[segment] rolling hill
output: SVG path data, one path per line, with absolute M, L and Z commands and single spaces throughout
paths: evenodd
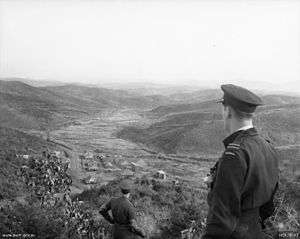
M 161 104 L 165 101 L 165 97 L 156 95 L 150 96 L 141 96 L 120 90 L 115 90 L 77 85 L 50 86 L 46 87 L 35 87 L 19 81 L 8 81 L 0 80 L 0 108 L 1 112 L 0 117 L 0 126 L 23 129 L 35 129 L 54 128 L 81 117 L 100 112 L 106 109 L 124 107 L 136 108 L 155 107 Z
M 179 103 L 170 105 L 166 105 L 160 106 L 149 111 L 147 114 L 150 117 L 160 118 L 161 117 L 173 114 L 186 113 L 184 112 L 197 111 L 204 112 L 215 113 L 219 114 L 221 112 L 221 108 L 220 105 L 216 104 L 216 100 L 212 100 L 208 101 L 201 102 L 187 103 Z
M 103 105 L 93 104 L 71 96 L 67 96 L 63 94 L 59 94 L 49 91 L 46 89 L 31 86 L 22 82 L 14 81 L 0 81 L 0 99 L 2 112 L 0 115 L 0 125 L 3 126 L 15 128 L 34 129 L 39 129 L 44 126 L 54 127 L 76 117 L 85 115 L 91 112 L 96 112 L 103 108 Z
M 68 96 L 71 96 L 79 98 L 89 102 L 102 105 L 105 107 L 118 107 L 141 108 L 147 108 L 158 107 L 156 106 L 166 103 L 164 102 L 169 102 L 166 97 L 159 95 L 149 95 L 145 96 L 135 93 L 131 93 L 124 90 L 112 89 L 103 88 L 97 87 L 92 87 L 72 84 L 70 85 L 47 87 L 43 88 L 52 92 L 60 94 L 64 94 Z
M 221 106 L 218 104 L 216 104 L 216 99 L 222 98 L 221 97 L 220 91 L 214 90 L 208 90 L 208 94 L 204 91 L 199 91 L 196 93 L 185 94 L 181 94 L 179 98 L 175 99 L 177 100 L 181 99 L 183 101 L 167 105 L 163 105 L 155 108 L 146 113 L 148 116 L 157 118 L 171 114 L 178 113 L 184 113 L 190 111 L 210 112 L 217 113 L 221 113 Z M 258 112 L 272 109 L 274 110 L 282 108 L 297 108 L 300 103 L 300 97 L 289 96 L 281 95 L 267 95 L 262 97 L 264 102 L 263 106 L 257 109 Z M 198 96 L 195 100 L 190 103 L 186 102 L 193 98 L 192 96 L 196 94 Z M 202 92 L 205 96 L 200 96 Z
M 224 138 L 223 125 L 221 118 L 221 106 L 215 103 L 215 99 L 219 98 L 222 94 L 220 90 L 199 90 L 192 92 L 181 92 L 166 96 L 158 95 L 141 95 L 123 90 L 73 85 L 34 87 L 19 81 L 0 81 L 0 126 L 21 129 L 41 129 L 58 127 L 73 120 L 112 108 L 133 108 L 146 111 L 146 116 L 152 120 L 153 124 L 146 128 L 130 127 L 125 128 L 118 133 L 118 137 L 147 145 L 160 151 L 174 153 L 178 152 L 187 153 L 216 153 L 223 149 L 220 141 Z M 278 145 L 291 145 L 299 143 L 299 112 L 300 98 L 282 95 L 267 95 L 262 97 L 266 104 L 259 108 L 255 120 L 259 129 L 271 138 Z
M 184 103 L 189 104 L 197 102 L 201 102 L 214 100 L 219 99 L 221 98 L 223 94 L 221 90 L 219 89 L 205 89 L 199 90 L 195 89 L 194 91 L 190 92 L 183 93 L 179 93 L 171 94 L 170 97 L 171 98 L 173 99 L 173 102 L 177 102 L 180 103 L 180 102 Z
M 201 154 L 215 154 L 220 152 L 223 148 L 222 141 L 225 136 L 224 132 L 220 106 L 213 101 L 208 101 L 199 103 L 185 104 L 175 104 L 167 106 L 160 106 L 148 112 L 148 116 L 155 119 L 155 122 L 147 128 L 127 127 L 118 132 L 118 136 L 121 138 L 144 144 L 158 151 L 168 153 Z M 299 97 L 293 97 L 276 95 L 262 97 L 267 104 L 258 110 L 254 121 L 261 133 L 272 139 L 277 146 L 290 145 L 297 145 L 300 141 L 300 134 L 299 130 L 300 126 L 300 104 Z
M 27 189 L 22 181 L 21 177 L 18 173 L 20 168 L 24 163 L 24 159 L 21 157 L 16 157 L 16 154 L 25 154 L 40 153 L 47 148 L 51 150 L 65 150 L 53 143 L 47 141 L 39 137 L 33 136 L 23 132 L 14 129 L 10 129 L 5 127 L 0 127 L 0 200 L 3 198 L 7 198 L 12 199 L 18 196 L 23 196 L 27 194 Z
M 46 147 L 47 147 L 52 150 L 57 149 L 60 147 L 53 143 L 47 141 L 40 137 L 34 136 L 15 129 L 8 128 L 0 126 L 0 151 L 11 151 L 11 150 L 19 152 L 27 153 L 31 150 L 36 151 L 41 151 Z

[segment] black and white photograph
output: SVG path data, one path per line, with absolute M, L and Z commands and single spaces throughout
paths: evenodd
M 0 239 L 140 239 L 300 239 L 300 1 L 295 0 L 0 0 Z

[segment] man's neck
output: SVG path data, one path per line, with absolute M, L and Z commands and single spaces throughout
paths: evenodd
M 248 126 L 244 126 L 238 129 L 237 131 L 243 130 L 247 130 L 254 127 L 252 126 L 254 125 L 246 125 Z
M 250 128 L 253 128 L 253 125 L 252 120 L 246 120 L 248 121 L 238 122 L 237 122 L 232 126 L 230 134 L 234 134 L 232 133 L 242 130 L 246 130 Z
M 130 193 L 126 194 L 123 194 L 123 197 L 129 199 L 130 195 Z

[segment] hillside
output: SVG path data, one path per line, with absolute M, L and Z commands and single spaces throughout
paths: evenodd
M 41 152 L 47 148 L 51 150 L 59 150 L 60 147 L 41 138 L 27 134 L 23 132 L 16 130 L 3 127 L 0 127 L 0 198 L 13 198 L 17 196 L 23 196 L 27 192 L 25 187 L 19 176 L 18 177 L 18 172 L 25 159 L 17 157 L 16 158 L 16 154 L 27 154 L 37 152 Z
M 145 108 L 155 107 L 162 104 L 166 101 L 165 97 L 156 95 L 150 96 L 141 96 L 124 91 L 75 85 L 52 86 L 44 87 L 35 87 L 19 81 L 6 81 L 0 80 L 0 108 L 1 112 L 0 117 L 0 126 L 24 129 L 34 129 L 55 128 L 71 122 L 81 117 L 101 112 L 105 109 L 125 107 L 134 108 Z
M 191 85 L 173 85 L 161 83 L 147 82 L 112 82 L 110 83 L 103 83 L 102 87 L 112 89 L 116 89 L 125 90 L 128 92 L 135 94 L 146 96 L 157 95 L 161 95 L 168 96 L 176 94 L 182 94 L 194 92 L 196 91 L 194 90 L 199 88 L 199 87 Z
M 65 83 L 60 81 L 52 80 L 46 80 L 32 79 L 28 78 L 12 77 L 1 77 L 0 80 L 7 81 L 17 81 L 22 82 L 29 85 L 36 87 L 40 87 L 51 86 L 65 85 Z
M 160 106 L 151 110 L 147 113 L 148 116 L 158 118 L 169 115 L 173 114 L 184 113 L 191 111 L 205 112 L 216 113 L 220 113 L 221 108 L 217 103 L 216 105 L 216 100 L 209 100 L 211 101 L 206 101 L 193 103 L 187 104 L 189 103 L 181 104 L 183 103 L 168 105 Z
M 220 113 L 221 111 L 221 106 L 215 103 L 217 99 L 221 98 L 220 92 L 216 90 L 208 90 L 208 93 L 205 91 L 198 92 L 199 96 L 195 100 L 190 103 L 186 103 L 185 101 L 190 101 L 191 98 L 189 96 L 193 95 L 196 93 L 185 94 L 181 94 L 179 98 L 174 98 L 178 100 L 180 99 L 183 101 L 167 105 L 163 105 L 155 108 L 146 113 L 148 116 L 158 118 L 169 114 L 178 113 L 184 113 L 190 111 L 194 111 Z M 300 103 L 300 97 L 287 96 L 283 95 L 267 95 L 262 97 L 264 102 L 263 106 L 257 109 L 258 112 L 272 109 L 273 110 L 283 108 L 297 108 Z M 203 97 L 201 93 L 205 95 Z
M 0 81 L 0 98 L 1 104 L 0 125 L 3 126 L 15 128 L 32 129 L 40 129 L 45 126 L 50 127 L 54 127 L 74 118 L 85 115 L 91 112 L 96 112 L 103 107 L 98 104 L 90 104 L 90 102 L 84 101 L 78 98 L 55 93 L 42 88 L 34 87 L 21 82 L 13 81 Z
M 36 151 L 41 151 L 46 147 L 53 150 L 58 148 L 57 145 L 47 141 L 42 138 L 25 133 L 18 130 L 9 128 L 3 127 L 0 126 L 0 150 L 7 151 L 13 150 L 17 150 L 19 152 L 24 152 L 24 153 L 31 149 L 31 150 Z
M 148 116 L 155 120 L 153 124 L 146 128 L 128 127 L 121 130 L 118 134 L 119 138 L 127 139 L 136 142 L 142 143 L 155 150 L 167 153 L 202 154 L 215 154 L 220 152 L 223 148 L 222 141 L 225 137 L 221 113 L 221 107 L 213 101 L 208 101 L 199 103 L 185 104 L 177 104 L 166 106 L 160 106 L 148 112 Z M 299 144 L 300 134 L 299 130 L 300 114 L 299 110 L 300 106 L 298 97 L 292 97 L 276 95 L 262 97 L 267 104 L 258 110 L 254 120 L 255 124 L 262 134 L 267 136 L 272 139 L 277 146 Z
M 67 152 L 71 164 L 68 170 L 54 159 L 47 161 L 48 156 L 39 153 L 46 148 L 63 152 L 65 149 L 43 139 L 20 131 L 0 126 L 0 232 L 13 234 L 34 234 L 36 238 L 85 238 L 87 232 L 104 231 L 109 236 L 112 227 L 99 215 L 99 209 L 109 198 L 117 196 L 119 192 L 119 183 L 122 178 L 131 178 L 134 182 L 131 198 L 137 210 L 137 223 L 148 234 L 148 238 L 181 238 L 181 231 L 192 226 L 191 220 L 195 220 L 196 238 L 200 237 L 207 213 L 207 189 L 203 181 L 223 147 L 221 142 L 224 137 L 223 123 L 221 119 L 221 107 L 213 100 L 188 103 L 182 98 L 181 104 L 161 106 L 147 112 L 148 118 L 143 118 L 140 109 L 127 109 L 133 107 L 142 107 L 165 103 L 173 99 L 162 96 L 141 97 L 131 93 L 77 86 L 64 86 L 53 89 L 32 87 L 15 82 L 13 86 L 3 84 L 2 95 L 6 95 L 2 108 L 5 115 L 7 124 L 21 125 L 26 123 L 28 127 L 33 127 L 42 120 L 53 122 L 57 122 L 58 116 L 64 122 L 83 115 L 91 116 L 92 112 L 98 112 L 107 108 L 111 109 L 100 115 L 83 120 L 78 124 L 62 127 L 51 132 L 51 139 L 69 146 L 74 149 Z M 270 137 L 279 145 L 282 158 L 280 194 L 274 224 L 283 223 L 293 229 L 299 229 L 299 218 L 294 216 L 300 211 L 299 191 L 299 176 L 296 171 L 299 148 L 293 144 L 299 144 L 299 104 L 291 98 L 279 98 L 272 96 L 269 103 L 258 111 L 258 116 L 255 120 L 259 129 Z M 40 163 L 28 163 L 33 170 L 19 170 L 27 161 L 22 157 L 18 157 L 15 152 L 19 154 L 29 154 Z M 70 197 L 62 197 L 62 189 L 55 195 L 56 201 L 48 195 L 61 185 L 64 190 L 66 183 L 71 191 Z M 125 125 L 129 126 L 118 132 L 119 136 L 149 146 L 150 150 L 140 144 L 135 144 L 115 137 L 115 132 Z M 87 176 L 96 178 L 96 183 L 84 185 L 82 181 Z M 166 180 L 157 178 L 157 170 L 163 170 L 167 176 Z M 61 172 L 66 172 L 72 179 L 72 185 L 62 177 Z M 95 164 L 97 171 L 89 171 L 89 162 Z M 180 153 L 171 155 L 156 154 L 152 150 L 169 153 Z M 49 203 L 44 204 L 44 197 L 40 197 L 41 193 L 48 198 Z M 134 127 L 131 125 L 148 125 L 144 128 Z M 49 119 L 41 113 L 49 112 Z M 7 97 L 11 97 L 13 104 L 11 104 Z M 96 97 L 102 90 L 102 96 Z M 194 155 L 198 157 L 187 157 Z
M 79 98 L 93 103 L 102 105 L 105 107 L 118 107 L 141 108 L 145 108 L 156 107 L 164 103 L 168 99 L 160 95 L 153 95 L 143 96 L 139 94 L 135 93 L 131 93 L 124 90 L 113 89 L 109 89 L 97 87 L 91 87 L 79 85 L 64 85 L 66 86 L 61 86 L 47 87 L 43 88 L 55 93 L 62 94 Z
M 210 89 L 196 90 L 198 89 L 194 90 L 195 91 L 184 93 L 178 93 L 172 94 L 171 93 L 170 98 L 172 98 L 174 102 L 182 102 L 188 104 L 199 102 L 209 101 L 221 98 L 222 96 L 223 95 L 221 90 L 217 89 Z
M 262 97 L 265 105 L 279 105 L 296 104 L 300 104 L 300 97 L 293 96 L 281 95 L 267 95 Z

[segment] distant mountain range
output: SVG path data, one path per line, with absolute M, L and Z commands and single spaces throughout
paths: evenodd
M 169 89 L 168 94 L 162 95 L 148 95 L 143 92 L 78 85 L 63 85 L 36 87 L 23 82 L 11 80 L 0 80 L 0 126 L 19 129 L 34 129 L 43 130 L 48 128 L 52 129 L 74 121 L 79 118 L 101 112 L 106 109 L 119 108 L 133 108 L 146 113 L 142 115 L 152 120 L 153 124 L 146 128 L 132 127 L 126 127 L 118 133 L 118 137 L 143 144 L 158 151 L 172 153 L 188 153 L 192 154 L 199 153 L 213 154 L 222 150 L 221 140 L 225 137 L 221 117 L 221 107 L 215 100 L 221 98 L 222 94 L 221 90 L 213 89 L 202 90 L 196 89 L 192 92 L 189 88 L 182 91 Z M 285 95 L 262 95 L 265 105 L 258 109 L 255 121 L 262 133 L 273 139 L 276 145 L 290 145 L 299 144 L 299 138 L 300 118 L 299 113 L 300 97 Z
M 100 112 L 105 109 L 110 108 L 130 107 L 133 108 L 151 108 L 159 105 L 168 100 L 163 96 L 154 95 L 152 96 L 142 96 L 124 91 L 75 85 L 50 86 L 44 87 L 35 87 L 19 81 L 8 81 L 0 80 L 0 108 L 1 112 L 0 117 L 0 126 L 27 129 L 41 129 L 46 127 L 50 128 L 58 126 L 83 116 Z
M 63 85 L 65 86 L 47 87 L 44 88 L 46 89 L 59 94 L 64 94 L 68 96 L 76 97 L 93 103 L 102 105 L 104 107 L 118 107 L 141 108 L 149 108 L 157 106 L 163 103 L 168 101 L 166 97 L 159 95 L 154 95 L 144 96 L 136 93 L 132 93 L 124 90 L 110 89 L 105 88 L 95 87 L 76 85 Z
M 48 80 L 42 79 L 44 80 L 32 79 L 27 78 L 13 77 L 2 77 L 0 80 L 5 81 L 15 81 L 22 82 L 29 85 L 36 87 L 54 86 L 64 85 L 67 84 L 61 81 L 52 80 Z
M 176 94 L 190 93 L 193 92 L 198 89 L 198 90 L 202 88 L 203 87 L 196 87 L 192 85 L 171 85 L 163 83 L 157 84 L 159 83 L 147 82 L 128 82 L 126 83 L 116 82 L 114 83 L 105 83 L 104 82 L 103 87 L 111 89 L 121 89 L 131 93 L 135 93 L 139 95 L 145 95 L 143 96 L 152 95 L 161 95 L 168 96 Z
M 220 92 L 216 90 L 193 92 L 187 87 L 181 90 L 177 87 L 171 88 L 166 87 L 161 91 L 165 91 L 169 94 L 163 95 L 156 94 L 152 95 L 145 94 L 146 86 L 139 85 L 138 89 L 129 91 L 116 89 L 111 89 L 73 84 L 61 85 L 57 81 L 53 86 L 33 86 L 24 82 L 32 83 L 36 85 L 38 81 L 20 78 L 3 78 L 0 82 L 0 99 L 1 103 L 0 108 L 1 112 L 0 117 L 0 126 L 25 129 L 36 129 L 53 128 L 59 126 L 83 116 L 100 112 L 109 108 L 122 108 L 151 109 L 163 105 L 169 105 L 173 102 L 178 103 L 197 101 L 205 99 L 213 98 L 217 95 L 219 96 Z M 159 92 L 159 86 L 152 85 L 153 89 L 158 89 L 154 92 Z
M 0 81 L 0 99 L 1 103 L 0 108 L 2 113 L 0 115 L 0 125 L 14 128 L 35 129 L 39 129 L 44 126 L 51 127 L 58 125 L 78 116 L 87 114 L 94 111 L 98 111 L 104 106 L 99 104 L 92 104 L 84 100 L 64 94 L 57 93 L 44 88 L 34 87 L 19 81 Z

